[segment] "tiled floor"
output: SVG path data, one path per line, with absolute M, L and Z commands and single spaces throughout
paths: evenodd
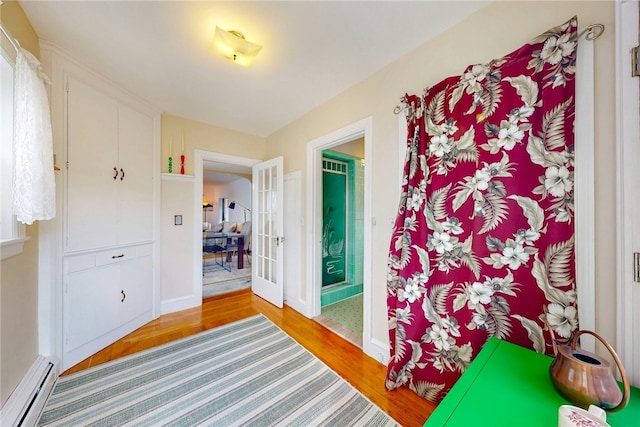
M 344 338 L 362 348 L 363 318 L 363 295 L 360 294 L 355 296 L 324 307 L 322 308 L 321 315 L 314 319 Z

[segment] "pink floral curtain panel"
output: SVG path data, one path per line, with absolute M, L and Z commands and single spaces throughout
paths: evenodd
M 577 327 L 574 255 L 573 187 L 575 68 L 577 17 L 573 18 L 506 56 L 483 65 L 470 65 L 461 76 L 451 77 L 425 90 L 423 96 L 406 96 L 404 101 L 408 112 L 408 139 L 402 198 L 391 241 L 389 257 L 388 300 L 391 354 L 386 383 L 388 390 L 405 385 L 423 397 L 436 402 L 442 399 L 491 335 L 545 353 L 552 352 L 545 317 L 558 338 L 566 340 Z

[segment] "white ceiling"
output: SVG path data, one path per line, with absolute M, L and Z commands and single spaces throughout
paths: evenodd
M 488 1 L 243 1 L 217 2 L 169 1 L 44 1 L 19 0 L 40 39 L 49 41 L 85 65 L 101 73 L 130 91 L 145 99 L 163 112 L 258 136 L 265 137 L 288 124 L 421 45 L 426 41 L 486 5 Z M 253 65 L 247 69 L 208 52 L 216 24 L 224 29 L 241 31 L 250 40 L 264 46 Z

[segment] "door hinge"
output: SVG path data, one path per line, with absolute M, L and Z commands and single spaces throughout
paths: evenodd
M 639 67 L 640 59 L 640 46 L 638 46 L 631 49 L 631 62 L 632 68 L 631 73 L 632 77 L 636 77 L 640 76 L 640 71 Z
M 634 281 L 640 283 L 640 253 L 636 252 L 634 254 Z

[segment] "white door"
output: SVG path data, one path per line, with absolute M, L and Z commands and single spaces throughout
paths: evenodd
M 253 168 L 253 225 L 252 248 L 253 252 L 252 273 L 252 289 L 254 293 L 280 308 L 283 306 L 283 239 L 282 233 L 283 227 L 283 156 L 257 164 Z
M 639 17 L 639 6 L 637 1 L 616 1 L 616 23 L 617 73 L 616 79 L 618 128 L 616 137 L 618 146 L 617 159 L 618 197 L 618 250 L 618 267 L 617 271 L 618 291 L 618 329 L 616 350 L 621 359 L 632 385 L 640 386 L 640 310 L 636 309 L 640 306 L 640 268 L 640 227 L 638 220 L 640 213 L 640 193 L 638 189 L 640 182 L 640 169 L 636 166 L 640 155 L 640 119 L 640 78 L 631 76 L 631 49 L 637 46 L 640 32 Z

